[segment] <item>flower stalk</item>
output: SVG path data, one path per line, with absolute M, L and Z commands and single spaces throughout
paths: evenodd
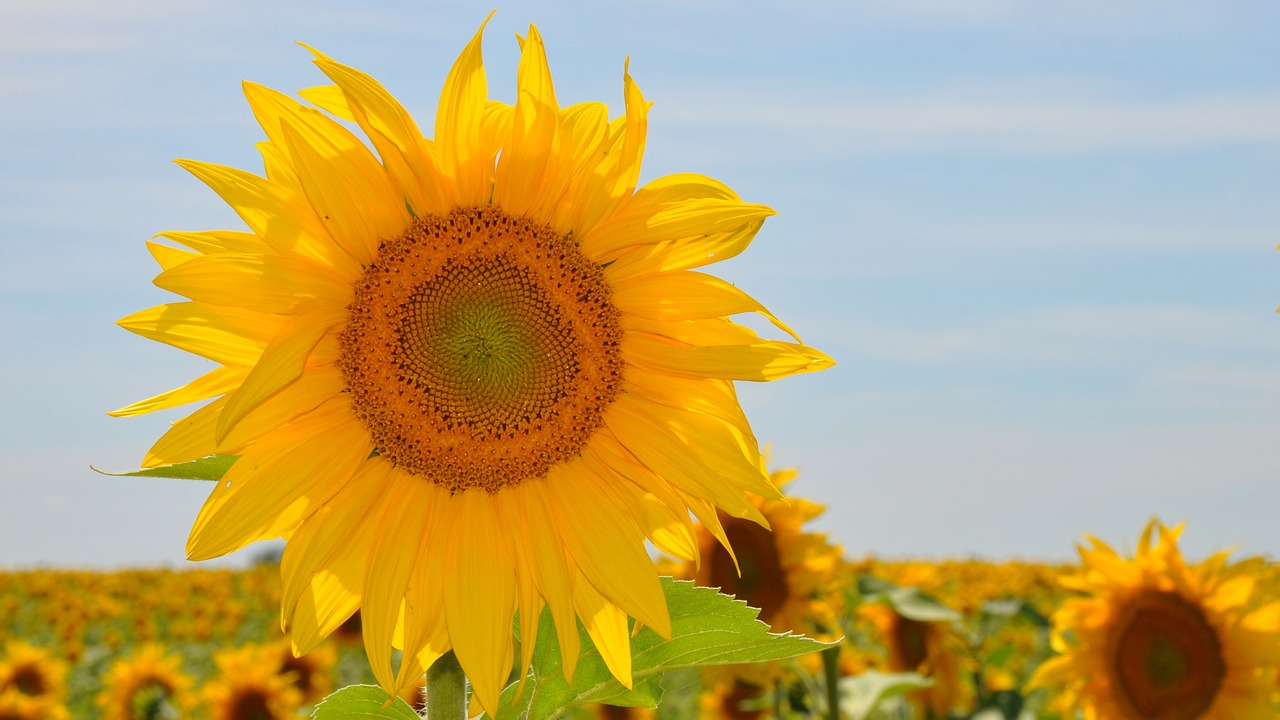
M 453 650 L 440 658 L 427 670 L 425 695 L 426 715 L 427 720 L 467 720 L 467 680 Z

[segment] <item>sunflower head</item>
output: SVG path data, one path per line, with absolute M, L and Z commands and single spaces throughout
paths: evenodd
M 202 692 L 210 720 L 282 720 L 295 717 L 303 701 L 303 695 L 295 685 L 291 676 L 279 673 L 278 661 L 270 650 L 255 646 L 221 651 L 213 656 L 217 671 L 216 677 L 207 683 Z
M 533 620 L 549 606 L 570 677 L 577 659 L 579 618 L 617 679 L 630 684 L 628 614 L 664 635 L 671 625 L 645 541 L 690 561 L 698 553 L 690 514 L 718 528 L 719 515 L 767 524 L 748 493 L 777 498 L 735 393 L 733 381 L 767 381 L 832 365 L 749 295 L 698 269 L 744 251 L 772 209 L 745 201 L 717 180 L 694 174 L 669 175 L 638 186 L 650 105 L 623 66 L 624 111 L 613 118 L 600 102 L 560 105 L 537 28 L 522 38 L 515 105 L 490 100 L 481 52 L 482 25 L 447 76 L 431 138 L 377 80 L 316 51 L 314 62 L 333 84 L 300 92 L 311 105 L 249 82 L 244 90 L 262 130 L 265 176 L 197 161 L 179 161 L 233 207 L 249 231 L 168 232 L 150 248 L 163 269 L 155 284 L 188 298 L 120 320 L 131 331 L 208 358 L 219 366 L 183 387 L 117 411 L 126 416 L 198 401 L 210 401 L 166 433 L 143 459 L 149 468 L 217 454 L 238 456 L 197 517 L 187 547 L 191 560 L 218 556 L 260 539 L 284 536 L 282 618 L 298 653 L 305 653 L 359 609 L 366 650 L 378 682 L 393 694 L 452 649 L 484 707 L 492 713 L 513 661 L 512 616 Z M 770 340 L 729 319 L 739 313 L 759 313 L 791 338 Z M 538 622 L 522 622 L 522 667 L 530 663 Z M 404 658 L 393 671 L 393 643 Z
M 922 716 L 945 717 L 961 698 L 962 691 L 960 662 L 964 651 L 962 640 L 949 620 L 916 619 L 905 615 L 887 603 L 869 603 L 858 607 L 858 615 L 874 625 L 887 653 L 886 664 L 890 672 L 914 672 L 933 680 L 931 687 L 911 692 L 908 697 L 921 711 Z
M 1090 546 L 1079 548 L 1083 564 L 1078 573 L 1064 578 L 1063 585 L 1084 595 L 1067 601 L 1054 615 L 1053 644 L 1059 655 L 1039 667 L 1027 687 L 1062 687 L 1068 702 L 1100 717 L 1122 719 L 1192 720 L 1271 716 L 1276 668 L 1280 663 L 1280 602 L 1255 592 L 1260 578 L 1257 563 L 1228 564 L 1225 551 L 1196 564 L 1187 564 L 1176 544 L 1183 526 L 1170 528 L 1153 519 L 1146 527 L 1133 557 L 1126 560 L 1099 539 L 1089 538 Z
M 16 640 L 6 643 L 3 658 L 0 662 L 0 693 L 11 689 L 24 695 L 37 698 L 46 698 L 60 702 L 65 699 L 67 664 L 48 650 L 33 646 L 23 641 Z
M 193 679 L 181 670 L 182 661 L 179 656 L 167 653 L 161 645 L 148 644 L 127 657 L 116 660 L 103 679 L 103 689 L 94 699 L 102 711 L 103 720 L 139 720 L 152 717 L 163 717 L 165 712 L 181 714 L 190 711 L 197 701 L 192 691 Z

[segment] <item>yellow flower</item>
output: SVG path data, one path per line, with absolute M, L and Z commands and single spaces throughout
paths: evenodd
M 265 651 L 268 658 L 275 663 L 277 673 L 286 677 L 289 681 L 301 694 L 302 704 L 316 704 L 332 691 L 333 682 L 332 671 L 337 659 L 337 654 L 333 647 L 325 645 L 318 646 L 305 655 L 295 656 L 288 640 L 268 646 Z
M 762 720 L 773 716 L 771 704 L 764 688 L 737 678 L 730 674 L 705 685 L 702 693 L 699 698 L 699 717 L 705 720 Z
M 35 696 L 22 693 L 15 688 L 11 688 L 0 691 L 0 720 L 68 720 L 69 712 L 61 702 L 45 696 Z
M 278 660 L 271 651 L 255 646 L 222 651 L 214 655 L 217 676 L 206 684 L 203 693 L 210 720 L 242 720 L 249 717 L 258 720 L 282 720 L 295 717 L 303 701 L 303 695 L 294 685 L 291 678 L 279 673 Z
M 181 657 L 167 654 L 160 645 L 145 645 L 133 655 L 116 661 L 111 667 L 103 679 L 104 688 L 95 698 L 97 704 L 102 710 L 102 720 L 133 720 L 158 716 L 155 711 L 163 706 L 179 712 L 188 711 L 195 705 L 195 699 L 191 692 L 192 679 L 181 670 Z
M 961 693 L 959 661 L 963 650 L 960 637 L 956 634 L 950 621 L 927 621 L 905 617 L 887 604 L 874 603 L 860 606 L 857 614 L 873 622 L 880 634 L 888 652 L 887 667 L 890 672 L 914 672 L 933 680 L 933 686 L 910 693 L 909 698 L 920 707 L 922 716 L 944 718 L 956 703 Z
M 65 701 L 67 664 L 45 649 L 35 647 L 23 641 L 17 640 L 6 643 L 4 657 L 0 665 L 0 693 L 12 689 L 26 696 L 60 702 Z
M 624 70 L 625 113 L 611 121 L 602 103 L 558 104 L 540 35 L 532 26 L 522 43 L 515 106 L 488 100 L 479 30 L 446 79 L 431 141 L 403 108 L 374 78 L 316 52 L 315 64 L 336 84 L 303 91 L 301 96 L 364 131 L 378 156 L 341 123 L 268 88 L 246 83 L 247 100 L 269 139 L 261 145 L 267 177 L 203 162 L 178 161 L 228 201 L 252 232 L 169 232 L 161 235 L 189 249 L 150 245 L 162 271 L 155 283 L 192 300 L 152 308 L 119 321 L 123 328 L 214 360 L 219 367 L 183 387 L 117 411 L 124 416 L 216 397 L 166 433 L 143 459 L 148 468 L 218 454 L 239 456 L 197 517 L 187 546 L 190 559 L 214 558 L 261 539 L 285 536 L 283 617 L 298 652 L 307 652 L 360 607 L 367 654 L 379 683 L 393 694 L 452 648 L 485 708 L 492 712 L 512 663 L 511 618 L 536 618 L 549 605 L 570 675 L 577 659 L 579 617 L 617 679 L 631 683 L 627 614 L 665 635 L 671 626 L 644 540 L 683 558 L 696 553 L 689 512 L 718 529 L 716 510 L 764 523 L 746 491 L 775 498 L 732 381 L 764 381 L 829 367 L 832 360 L 804 344 L 763 339 L 727 316 L 755 311 L 791 332 L 752 297 L 697 268 L 744 251 L 772 209 L 744 202 L 723 183 L 695 174 L 665 176 L 636 189 L 646 136 L 648 102 Z M 523 666 L 528 667 L 537 622 L 523 622 Z M 392 643 L 405 651 L 397 673 L 392 671 Z
M 1068 704 L 1083 708 L 1086 718 L 1182 720 L 1197 718 L 1216 720 L 1275 717 L 1271 702 L 1280 655 L 1280 602 L 1255 593 L 1261 563 L 1227 564 L 1228 552 L 1217 553 L 1199 564 L 1187 564 L 1176 545 L 1183 525 L 1171 529 L 1154 519 L 1145 528 L 1133 558 L 1126 560 L 1099 539 L 1089 537 L 1091 548 L 1078 548 L 1084 565 L 1078 574 L 1062 578 L 1064 586 L 1087 594 L 1067 601 L 1053 616 L 1053 645 L 1059 655 L 1043 664 L 1029 681 L 1028 688 L 1061 687 Z

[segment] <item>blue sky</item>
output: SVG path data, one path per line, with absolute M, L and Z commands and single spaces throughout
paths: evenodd
M 802 468 L 793 490 L 830 506 L 820 523 L 852 554 L 1068 558 L 1083 531 L 1129 545 L 1150 515 L 1188 522 L 1186 545 L 1194 555 L 1229 546 L 1275 556 L 1280 549 L 1280 317 L 1280 45 L 1280 5 L 1270 2 L 1052 2 L 1036 0 L 881 0 L 830 3 L 714 2 L 506 4 L 489 26 L 484 51 L 493 95 L 512 100 L 517 53 L 513 34 L 536 22 L 545 38 L 561 101 L 603 100 L 620 109 L 623 60 L 653 104 L 644 175 L 701 171 L 778 210 L 746 254 L 713 268 L 761 300 L 840 365 L 824 373 L 740 388 L 745 407 L 778 463 Z M 184 156 L 260 171 L 254 143 L 263 138 L 239 92 L 242 78 L 289 92 L 324 82 L 295 41 L 304 41 L 381 79 L 421 120 L 431 118 L 446 70 L 491 6 L 472 2 L 281 3 L 55 0 L 0 5 L 0 313 L 7 336 L 0 367 L 6 390 L 0 418 L 0 566 L 176 564 L 207 487 L 175 481 L 103 478 L 87 467 L 131 468 L 177 413 L 119 420 L 103 412 L 181 384 L 204 369 L 203 361 L 117 329 L 116 318 L 170 299 L 149 283 L 156 271 L 143 242 L 161 230 L 241 227 L 231 210 L 169 160 Z

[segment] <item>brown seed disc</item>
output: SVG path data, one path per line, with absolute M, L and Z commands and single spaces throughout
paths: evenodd
M 352 396 L 355 412 L 370 430 L 379 453 L 403 469 L 453 491 L 476 487 L 491 491 L 545 475 L 552 466 L 576 456 L 601 424 L 604 411 L 617 396 L 622 379 L 619 317 L 601 267 L 584 258 L 573 239 L 522 217 L 513 217 L 490 205 L 415 219 L 403 236 L 385 243 L 357 286 L 341 341 L 340 366 Z
M 1226 669 L 1217 632 L 1208 622 L 1202 609 L 1173 592 L 1147 591 L 1134 598 L 1122 611 L 1109 638 L 1107 653 L 1120 702 L 1129 717 L 1156 720 L 1189 720 L 1199 717 L 1210 708 L 1224 680 Z

